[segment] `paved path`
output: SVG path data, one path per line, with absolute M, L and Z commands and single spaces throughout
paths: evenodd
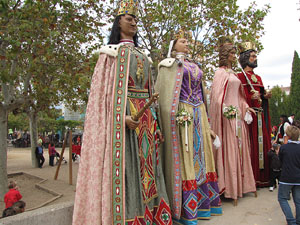
M 198 225 L 255 225 L 286 225 L 285 217 L 284 216 L 277 200 L 277 193 L 278 189 L 275 189 L 274 192 L 269 192 L 268 188 L 263 188 L 258 190 L 258 196 L 256 199 L 253 194 L 246 194 L 244 198 L 239 199 L 237 208 L 233 206 L 233 201 L 226 199 L 222 201 L 223 207 L 223 216 L 214 217 L 210 220 L 206 221 L 199 221 Z M 292 200 L 289 202 L 294 211 L 294 205 Z
M 223 205 L 223 215 L 212 217 L 211 220 L 200 220 L 197 225 L 286 225 L 285 219 L 277 200 L 277 189 L 273 192 L 269 192 L 268 188 L 258 189 L 258 196 L 256 199 L 253 193 L 246 194 L 244 198 L 239 199 L 237 207 L 234 207 L 232 200 L 223 199 L 222 203 Z M 56 167 L 52 168 L 48 166 L 48 154 L 45 152 L 46 163 L 43 169 L 33 168 L 31 166 L 30 149 L 18 149 L 10 148 L 8 152 L 8 171 L 13 172 L 22 171 L 46 178 L 48 182 L 44 184 L 53 189 L 64 194 L 64 196 L 53 204 L 70 201 L 74 199 L 76 179 L 78 167 L 78 163 L 73 165 L 73 185 L 68 185 L 68 164 L 62 165 L 58 181 L 53 180 Z M 293 201 L 289 201 L 290 204 L 294 211 L 294 206 Z M 68 151 L 66 151 L 66 157 L 68 160 Z

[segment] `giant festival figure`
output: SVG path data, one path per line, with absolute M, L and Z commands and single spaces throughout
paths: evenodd
M 246 122 L 251 123 L 251 118 L 250 111 L 254 112 L 247 103 L 242 84 L 232 69 L 232 65 L 236 62 L 236 49 L 228 37 L 220 39 L 219 54 L 219 68 L 215 73 L 211 91 L 210 111 L 209 110 L 212 129 L 220 138 L 222 148 L 214 150 L 220 193 L 224 193 L 225 198 L 229 198 L 234 199 L 234 205 L 237 205 L 237 201 L 238 197 L 242 197 L 244 193 L 252 192 L 256 192 L 256 187 L 251 164 L 250 150 L 249 131 Z
M 149 224 L 166 225 L 172 224 L 171 212 L 169 207 L 159 153 L 156 143 L 156 137 L 160 136 L 155 111 L 145 106 L 153 94 L 151 90 L 151 60 L 142 50 L 137 47 L 137 25 L 136 16 L 138 3 L 134 0 L 123 0 L 113 25 L 108 45 L 101 48 L 99 58 L 93 75 L 86 115 L 85 128 L 82 147 L 82 153 L 77 182 L 73 221 L 73 225 Z
M 264 187 L 269 186 L 269 162 L 267 154 L 271 147 L 271 124 L 270 120 L 268 100 L 271 96 L 271 92 L 265 89 L 261 78 L 259 75 L 255 74 L 253 70 L 257 67 L 257 57 L 255 47 L 253 43 L 249 42 L 245 42 L 239 46 L 240 50 L 240 55 L 239 60 L 241 65 L 243 69 L 243 73 L 238 73 L 238 77 L 241 81 L 243 86 L 246 97 L 247 102 L 249 106 L 255 110 L 255 113 L 252 113 L 253 121 L 249 126 L 250 135 L 251 157 L 252 167 L 257 187 Z
M 221 202 L 219 196 L 219 192 L 212 149 L 211 131 L 209 126 L 205 104 L 206 102 L 203 84 L 203 73 L 199 67 L 198 64 L 188 58 L 189 49 L 188 45 L 189 33 L 181 30 L 170 43 L 168 57 L 159 64 L 159 71 L 155 89 L 160 94 L 159 105 L 161 120 L 161 125 L 165 141 L 162 150 L 166 185 L 172 211 L 172 215 L 176 222 L 183 224 L 197 224 L 197 219 L 209 219 L 211 215 L 222 215 Z

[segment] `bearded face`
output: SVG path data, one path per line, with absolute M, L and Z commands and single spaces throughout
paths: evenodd
M 253 69 L 257 67 L 257 60 L 253 61 L 255 62 L 250 62 L 250 60 L 248 61 L 248 65 L 250 68 L 254 68 Z
M 256 51 L 252 50 L 248 51 L 247 51 L 243 53 L 241 53 L 239 60 L 243 69 L 245 69 L 247 66 L 251 68 L 256 68 L 257 66 L 257 58 Z
M 249 59 L 247 65 L 251 68 L 256 68 L 257 66 L 257 56 L 255 51 L 252 51 L 250 54 Z

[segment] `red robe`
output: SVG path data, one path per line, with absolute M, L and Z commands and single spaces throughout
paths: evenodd
M 260 92 L 262 101 L 262 104 L 257 100 L 252 100 L 251 97 L 253 93 L 251 93 L 251 88 L 246 79 L 244 73 L 239 73 L 238 77 L 241 81 L 243 85 L 249 107 L 256 108 L 263 108 L 262 119 L 263 143 L 264 166 L 264 170 L 259 168 L 259 153 L 258 130 L 258 117 L 252 113 L 253 121 L 249 126 L 250 141 L 251 149 L 251 159 L 254 176 L 257 186 L 261 187 L 265 187 L 269 185 L 269 162 L 267 154 L 268 151 L 271 147 L 271 128 L 269 110 L 268 100 L 264 98 L 264 91 L 265 91 L 263 83 L 260 76 L 255 74 L 252 72 L 246 72 L 247 76 L 249 80 L 252 84 L 255 90 Z M 254 78 L 255 75 L 256 81 Z

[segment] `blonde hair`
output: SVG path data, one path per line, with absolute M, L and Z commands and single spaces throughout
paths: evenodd
M 298 140 L 300 133 L 299 127 L 298 129 L 296 126 L 291 125 L 291 126 L 288 127 L 286 131 L 286 135 L 293 141 L 298 141 Z
M 17 185 L 15 181 L 11 180 L 10 182 L 9 180 L 8 188 L 11 189 L 16 187 Z

